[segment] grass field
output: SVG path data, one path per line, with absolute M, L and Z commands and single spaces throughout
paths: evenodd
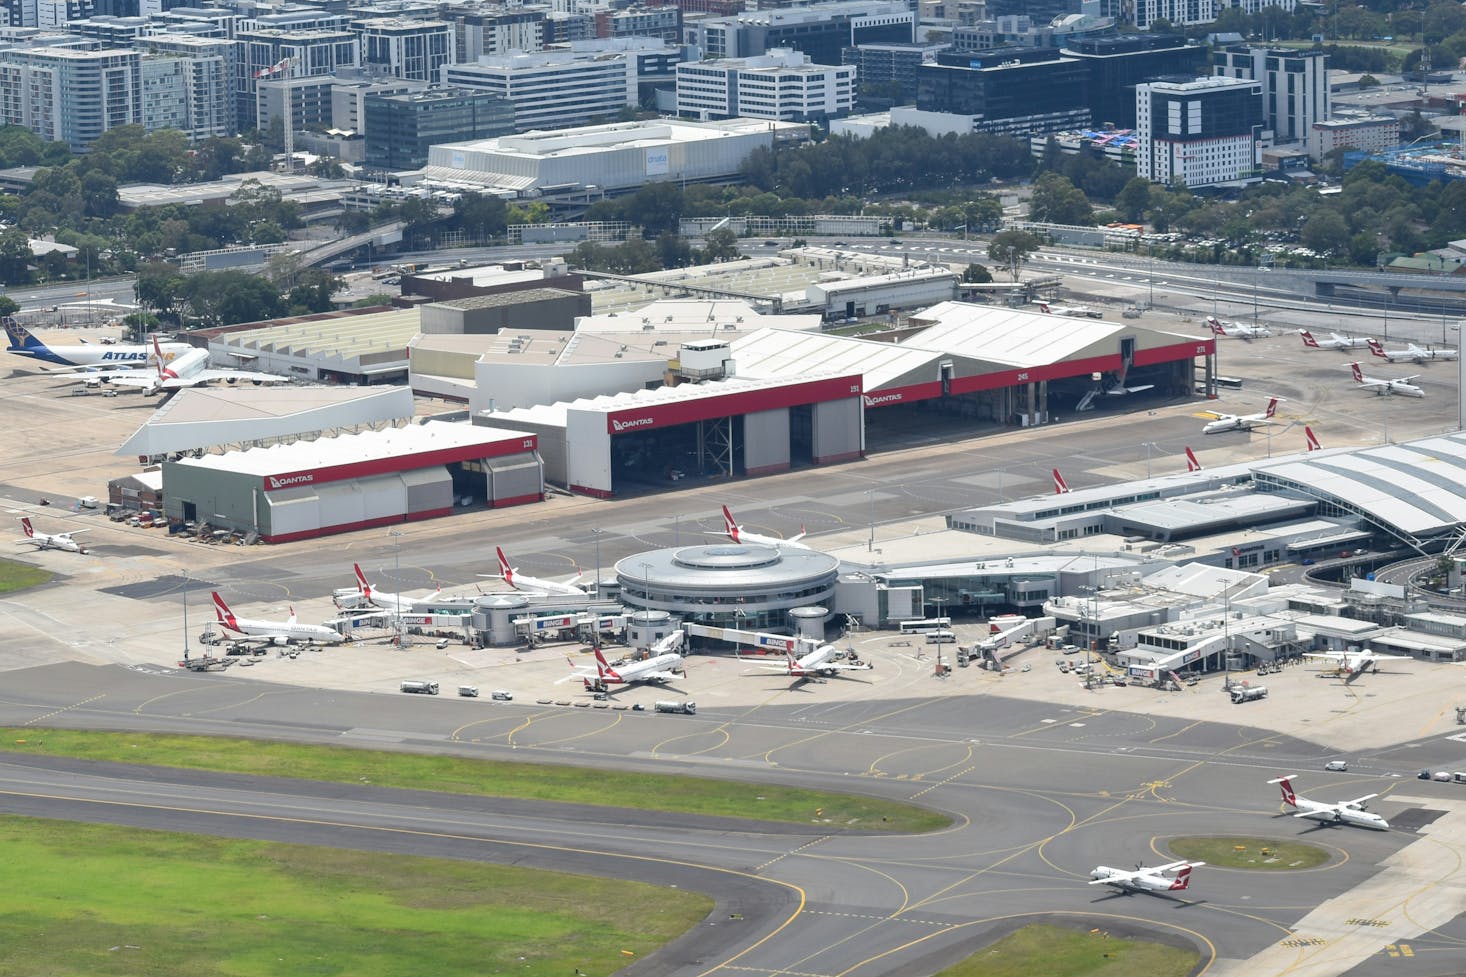
M 1252 837 L 1228 837 L 1189 837 L 1173 839 L 1166 843 L 1166 847 L 1180 858 L 1205 861 L 1210 865 L 1222 867 L 1279 871 L 1310 869 L 1326 863 L 1332 857 L 1326 849 L 1307 843 Z
M 49 581 L 54 574 L 46 570 L 26 564 L 0 559 L 0 594 L 9 593 L 29 588 Z
M 1197 952 L 1154 942 L 1109 937 L 1102 932 L 1092 932 L 1049 925 L 1035 924 L 1023 928 L 987 947 L 958 964 L 939 973 L 936 977 L 1135 977 L 1186 977 L 1201 959 Z
M 607 974 L 656 949 L 700 921 L 712 907 L 712 900 L 692 892 L 519 868 L 0 816 L 0 919 L 4 919 L 0 976 L 99 977 L 146 974 L 150 977 L 254 977 L 260 975 L 382 977 L 409 975 L 509 975 L 529 977 Z
M 0 749 L 38 754 L 348 783 L 643 809 L 904 833 L 928 831 L 947 826 L 951 819 L 934 811 L 881 799 L 765 785 L 753 785 L 684 776 L 491 761 L 222 738 L 152 734 L 114 733 L 29 728 L 0 730 Z

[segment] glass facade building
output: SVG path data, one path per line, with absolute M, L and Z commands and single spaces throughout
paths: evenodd
M 456 89 L 438 89 L 428 91 L 389 95 L 368 95 L 364 101 L 365 116 L 366 164 L 371 167 L 390 170 L 417 169 L 427 164 L 429 146 L 505 135 L 514 131 L 514 107 L 509 101 L 494 94 Z

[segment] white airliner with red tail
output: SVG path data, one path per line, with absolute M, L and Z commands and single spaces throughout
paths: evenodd
M 40 550 L 55 549 L 83 554 L 87 553 L 87 549 L 72 538 L 75 534 L 88 531 L 88 528 L 65 533 L 49 534 L 36 532 L 28 517 L 20 517 L 25 537 L 17 543 L 34 545 Z
M 842 672 L 871 670 L 871 664 L 842 657 L 842 653 L 834 645 L 823 644 L 797 658 L 792 651 L 785 650 L 786 662 L 778 664 L 769 663 L 761 666 L 767 670 L 798 678 L 829 677 Z
M 1273 423 L 1276 407 L 1282 398 L 1270 398 L 1265 410 L 1258 413 L 1243 415 L 1236 415 L 1215 411 L 1203 412 L 1216 418 L 1203 426 L 1202 434 L 1212 434 L 1239 430 L 1248 431 L 1257 426 Z
M 1071 490 L 1057 468 L 1051 470 L 1055 490 L 1055 494 L 1069 494 Z
M 1341 674 L 1351 677 L 1361 675 L 1372 668 L 1378 674 L 1380 661 L 1401 660 L 1413 660 L 1409 655 L 1384 655 L 1368 650 L 1349 651 L 1348 650 L 1325 652 L 1305 653 L 1303 657 L 1307 659 L 1326 662 L 1333 666 Z
M 1346 824 L 1374 830 L 1389 830 L 1389 824 L 1382 816 L 1364 810 L 1365 803 L 1379 795 L 1370 794 L 1348 801 L 1333 803 L 1315 801 L 1296 794 L 1291 782 L 1299 778 L 1296 774 L 1267 781 L 1280 786 L 1283 802 L 1296 810 L 1292 817 L 1314 820 L 1327 824 Z
M 1189 886 L 1192 870 L 1207 864 L 1199 861 L 1193 862 L 1183 860 L 1156 867 L 1139 867 L 1134 871 L 1126 871 L 1102 865 L 1092 871 L 1090 885 L 1108 885 L 1127 894 L 1135 892 L 1163 893 L 1185 891 Z M 1165 874 L 1173 871 L 1177 874 L 1170 878 Z
M 1306 450 L 1310 452 L 1317 450 L 1321 450 L 1322 446 L 1318 439 L 1309 426 L 1305 426 L 1304 430 L 1306 438 Z
M 640 683 L 651 683 L 664 684 L 678 679 L 682 670 L 682 656 L 676 653 L 664 654 L 644 660 L 612 666 L 606 660 L 599 646 L 594 648 L 595 674 L 582 676 L 586 690 L 604 692 L 612 685 L 626 685 Z
M 245 637 L 264 638 L 274 644 L 281 645 L 293 642 L 310 642 L 326 644 L 335 644 L 346 640 L 342 634 L 326 626 L 298 623 L 293 607 L 288 618 L 283 621 L 269 621 L 241 618 L 235 615 L 218 592 L 211 592 L 219 627 Z
M 502 579 L 516 590 L 529 594 L 571 596 L 586 596 L 586 591 L 574 583 L 583 577 L 583 572 L 577 568 L 577 573 L 563 582 L 543 579 L 520 574 L 517 569 L 510 565 L 501 548 L 496 547 L 496 553 L 500 566 Z
M 767 545 L 778 547 L 787 546 L 803 549 L 810 549 L 808 545 L 801 542 L 807 533 L 802 529 L 797 535 L 788 538 L 772 537 L 751 532 L 745 529 L 736 522 L 728 507 L 724 504 L 722 511 L 725 522 L 725 530 L 720 533 L 710 533 L 710 535 L 719 535 L 727 537 L 736 543 Z
M 1302 329 L 1298 331 L 1306 348 L 1315 349 L 1344 350 L 1367 347 L 1373 340 L 1365 337 L 1349 337 L 1336 332 L 1331 332 L 1328 338 L 1321 339 L 1314 336 L 1309 330 Z
M 247 371 L 214 369 L 207 366 L 209 355 L 207 350 L 190 347 L 184 352 L 165 357 L 158 339 L 153 336 L 154 357 L 150 360 L 156 371 L 126 370 L 95 372 L 78 375 L 70 379 L 83 380 L 90 385 L 103 380 L 111 385 L 140 388 L 145 396 L 151 396 L 164 392 L 173 392 L 218 380 L 224 380 L 231 384 L 244 379 L 257 386 L 266 383 L 287 383 L 289 378 L 276 375 Z
M 1184 450 L 1187 463 L 1187 472 L 1203 471 L 1204 467 L 1199 461 L 1190 447 L 1186 446 Z
M 399 594 L 385 592 L 375 589 L 367 580 L 359 565 L 354 563 L 353 568 L 358 584 L 360 594 L 370 605 L 399 613 L 408 613 L 429 607 L 439 595 L 441 587 L 437 588 L 432 594 L 422 598 L 414 598 Z
M 1373 391 L 1377 396 L 1396 395 L 1420 398 L 1425 396 L 1424 390 L 1410 381 L 1417 379 L 1419 374 L 1400 378 L 1375 378 L 1364 375 L 1358 361 L 1350 364 L 1354 380 L 1361 389 Z
M 1069 317 L 1103 318 L 1103 313 L 1097 310 L 1082 306 L 1066 306 L 1060 305 L 1052 306 L 1045 302 L 1038 302 L 1037 304 L 1041 313 Z
M 1373 355 L 1384 359 L 1391 363 L 1405 361 L 1420 363 L 1430 360 L 1457 360 L 1459 355 L 1458 350 L 1418 346 L 1410 342 L 1404 349 L 1386 350 L 1378 340 L 1370 339 L 1368 345 Z
M 1271 337 L 1273 333 L 1268 327 L 1261 325 L 1250 325 L 1245 323 L 1232 321 L 1224 323 L 1213 316 L 1208 316 L 1206 321 L 1213 334 L 1214 338 L 1240 338 L 1246 340 Z

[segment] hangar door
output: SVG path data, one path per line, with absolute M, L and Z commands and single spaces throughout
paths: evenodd
M 533 451 L 487 460 L 488 503 L 492 507 L 517 504 L 542 499 L 544 492 L 544 479 L 541 459 Z
M 401 518 L 407 510 L 406 488 L 397 472 L 385 475 L 331 483 L 317 487 L 323 524 L 322 528 L 346 526 Z
M 790 410 L 786 408 L 772 410 L 751 412 L 743 416 L 743 468 L 745 473 L 750 475 L 763 474 L 788 470 L 791 464 L 790 441 Z
M 261 534 L 269 538 L 288 537 L 301 533 L 315 532 L 320 526 L 320 507 L 316 489 L 310 485 L 267 492 L 263 494 L 264 509 L 261 513 Z
M 453 506 L 453 483 L 447 469 L 439 465 L 397 473 L 404 488 L 406 505 L 404 511 L 408 519 L 436 515 L 451 510 Z
M 863 412 L 862 398 L 858 396 L 813 404 L 811 437 L 813 461 L 818 464 L 835 462 L 860 457 L 864 451 Z

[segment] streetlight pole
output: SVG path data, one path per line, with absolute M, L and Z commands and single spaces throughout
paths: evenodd
M 188 613 L 189 583 L 189 575 L 185 572 L 184 577 L 183 606 L 183 625 L 185 633 L 185 640 L 183 654 L 184 660 L 188 662 L 190 655 Z
M 873 551 L 875 514 L 874 503 L 874 490 L 869 488 L 866 492 L 868 497 L 869 505 L 869 526 L 868 551 Z
M 399 596 L 394 602 L 393 606 L 394 638 L 393 643 L 395 648 L 402 649 L 404 637 L 402 627 L 402 616 L 401 599 Z M 394 541 L 394 586 L 400 587 L 400 539 L 403 533 L 398 530 L 389 530 L 389 535 Z
M 1155 442 L 1146 442 L 1142 444 L 1146 449 L 1147 453 L 1146 458 L 1146 478 L 1149 479 L 1152 475 L 1152 449 L 1156 447 Z
M 591 531 L 594 537 L 595 543 L 595 556 L 596 574 L 595 578 L 596 598 L 600 599 L 601 566 L 600 553 L 600 540 L 603 530 L 594 527 Z

